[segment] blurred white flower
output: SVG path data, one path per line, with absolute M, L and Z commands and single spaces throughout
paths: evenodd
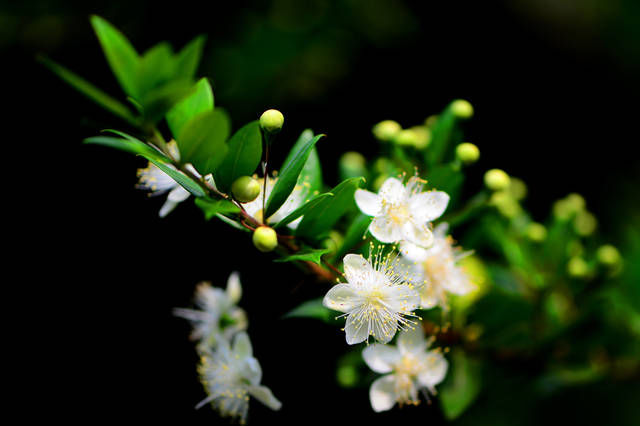
M 235 336 L 232 347 L 226 340 L 221 340 L 219 345 L 213 351 L 203 354 L 198 370 L 203 385 L 208 396 L 195 407 L 199 408 L 209 403 L 223 416 L 238 418 L 241 424 L 245 423 L 247 415 L 250 395 L 272 409 L 278 411 L 281 407 L 281 402 L 275 398 L 269 388 L 261 385 L 262 371 L 258 360 L 252 356 L 252 347 L 248 335 L 244 332 L 240 332 Z
M 169 213 L 181 202 L 185 200 L 189 197 L 190 193 L 176 182 L 175 180 L 165 173 L 153 163 L 149 162 L 147 168 L 138 169 L 137 174 L 139 181 L 136 187 L 145 190 L 149 190 L 151 196 L 156 196 L 169 192 L 167 199 L 159 212 L 159 217 L 164 217 Z M 180 156 L 177 145 L 175 141 L 171 141 L 166 145 L 173 159 L 179 160 Z
M 363 350 L 363 357 L 367 365 L 375 372 L 384 374 L 390 373 L 374 381 L 370 389 L 370 401 L 374 411 L 379 412 L 391 409 L 396 403 L 403 404 L 419 404 L 418 390 L 425 390 L 433 394 L 437 393 L 434 387 L 443 380 L 448 368 L 448 363 L 439 350 L 426 351 L 430 343 L 425 340 L 421 326 L 419 324 L 412 329 L 406 330 L 399 334 L 397 346 L 374 344 L 367 347 Z
M 454 247 L 452 238 L 447 236 L 448 224 L 442 222 L 434 230 L 434 243 L 430 248 L 426 249 L 407 242 L 402 242 L 399 247 L 403 257 L 402 265 L 416 283 L 425 283 L 420 288 L 421 302 L 420 306 L 426 309 L 439 306 L 446 310 L 448 309 L 447 293 L 462 295 L 467 294 L 476 288 L 461 266 L 457 265 L 457 261 L 471 252 L 461 252 L 458 248 Z
M 347 344 L 355 344 L 367 340 L 370 335 L 382 343 L 389 342 L 395 334 L 398 327 L 402 328 L 411 325 L 412 321 L 404 317 L 413 315 L 412 311 L 418 307 L 420 302 L 420 297 L 413 284 L 400 274 L 394 266 L 397 258 L 389 254 L 383 257 L 380 250 L 373 260 L 373 265 L 360 255 L 349 254 L 344 257 L 344 269 L 347 282 L 335 285 L 325 296 L 323 302 L 324 306 L 345 313 L 346 319 L 345 331 Z
M 449 201 L 449 197 L 446 193 L 439 191 L 432 191 L 422 192 L 424 181 L 415 176 L 410 178 L 405 187 L 401 180 L 392 177 L 387 179 L 382 185 L 378 194 L 358 188 L 355 193 L 355 201 L 361 211 L 365 214 L 374 218 L 369 228 L 370 233 L 382 243 L 392 243 L 400 241 L 407 241 L 425 248 L 431 245 L 433 238 L 428 223 L 438 218 L 444 213 Z
M 187 319 L 192 323 L 193 327 L 191 338 L 199 341 L 199 349 L 206 349 L 217 345 L 220 340 L 225 339 L 229 340 L 234 334 L 247 329 L 248 323 L 245 311 L 237 306 L 237 302 L 241 299 L 242 290 L 238 272 L 233 272 L 228 278 L 226 291 L 220 288 L 212 287 L 210 283 L 201 283 L 196 287 L 195 302 L 199 309 L 174 308 L 174 315 Z
M 311 194 L 309 183 L 297 183 L 292 192 L 281 207 L 272 215 L 266 221 L 267 224 L 276 224 L 306 202 Z M 248 203 L 244 203 L 243 206 L 247 213 L 261 223 L 263 220 L 263 199 L 265 195 L 262 190 L 259 196 L 254 200 Z M 267 202 L 278 178 L 269 178 L 267 179 L 266 192 L 266 200 Z M 302 218 L 301 216 L 287 225 L 292 229 L 296 229 Z M 261 188 L 264 188 L 264 178 L 257 178 Z

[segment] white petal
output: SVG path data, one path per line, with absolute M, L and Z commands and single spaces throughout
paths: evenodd
M 379 191 L 379 195 L 385 203 L 395 204 L 407 199 L 406 198 L 406 191 L 405 187 L 401 181 L 395 178 L 390 177 L 383 183 Z
M 379 412 L 391 409 L 395 404 L 397 400 L 397 396 L 395 390 L 395 380 L 393 375 L 386 375 L 374 381 L 370 389 L 370 400 L 372 407 L 375 412 Z
M 418 382 L 427 387 L 432 387 L 440 383 L 446 375 L 448 367 L 448 362 L 439 352 L 433 351 L 429 351 L 425 359 L 425 370 L 417 376 Z
M 252 346 L 250 340 L 246 332 L 240 332 L 235 336 L 233 346 L 233 353 L 240 358 L 252 357 Z
M 426 224 L 409 221 L 402 226 L 402 239 L 410 242 L 424 248 L 428 248 L 433 245 L 434 239 L 432 232 Z
M 400 244 L 399 249 L 403 256 L 409 260 L 415 262 L 422 262 L 426 260 L 429 256 L 429 250 L 421 247 L 408 241 L 402 241 Z
M 347 254 L 343 259 L 345 275 L 348 281 L 352 283 L 356 283 L 372 275 L 374 271 L 371 265 L 363 256 L 354 254 Z
M 381 373 L 390 373 L 393 369 L 393 365 L 400 360 L 401 356 L 398 350 L 391 346 L 380 344 L 372 344 L 365 348 L 362 353 L 363 358 L 366 363 L 374 372 Z
M 429 222 L 434 220 L 441 216 L 446 209 L 450 199 L 449 195 L 441 191 L 430 191 L 413 195 L 409 200 L 410 211 L 417 222 Z
M 264 386 L 249 386 L 248 389 L 249 394 L 261 402 L 265 405 L 273 410 L 279 410 L 283 404 L 279 400 L 275 398 L 270 389 Z
M 354 291 L 354 286 L 349 284 L 341 283 L 332 287 L 325 296 L 323 300 L 323 305 L 327 308 L 342 312 L 349 312 L 362 303 L 361 297 Z
M 415 353 L 424 353 L 427 347 L 427 342 L 425 339 L 421 323 L 417 323 L 413 327 L 401 332 L 398 338 L 398 347 L 402 353 L 412 352 Z
M 385 243 L 393 243 L 402 239 L 402 234 L 400 226 L 395 222 L 386 216 L 379 216 L 374 219 L 369 227 L 369 231 L 378 241 Z
M 159 217 L 162 218 L 166 217 L 168 213 L 175 209 L 175 208 L 178 204 L 167 199 L 161 208 L 159 212 Z
M 190 195 L 190 193 L 185 189 L 181 186 L 177 186 L 169 192 L 167 199 L 170 201 L 177 203 L 181 202 L 187 199 Z
M 368 323 L 364 322 L 361 318 L 355 315 L 351 314 L 347 318 L 345 326 L 346 342 L 350 345 L 360 343 L 368 339 L 369 333 L 369 328 Z
M 250 356 L 242 359 L 242 366 L 240 374 L 244 378 L 252 385 L 258 385 L 262 379 L 262 372 L 261 367 L 259 363 L 256 358 Z
M 239 277 L 239 272 L 235 271 L 230 274 L 227 283 L 226 292 L 232 304 L 237 304 L 240 299 L 242 295 L 242 289 Z
M 385 317 L 384 318 L 380 318 L 372 323 L 372 329 L 371 335 L 373 335 L 375 339 L 381 343 L 385 344 L 391 341 L 395 335 L 397 330 L 397 322 L 396 318 L 390 319 L 385 316 L 389 314 L 384 313 Z
M 441 223 L 439 223 L 434 229 L 433 231 L 434 235 L 438 238 L 445 238 L 448 232 L 449 228 L 449 224 L 445 222 Z
M 420 303 L 420 295 L 413 285 L 402 284 L 386 287 L 385 294 L 384 303 L 396 312 L 405 313 L 409 313 L 416 309 Z
M 372 216 L 377 216 L 380 212 L 382 205 L 382 201 L 380 196 L 369 191 L 360 189 L 357 189 L 355 193 L 355 201 L 358 207 L 365 215 Z

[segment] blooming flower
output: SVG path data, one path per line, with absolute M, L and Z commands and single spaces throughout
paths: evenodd
M 422 247 L 429 247 L 432 242 L 433 236 L 427 224 L 443 214 L 449 202 L 449 197 L 446 193 L 439 191 L 432 191 L 422 192 L 423 180 L 415 176 L 409 179 L 406 186 L 398 179 L 392 177 L 387 179 L 382 185 L 378 194 L 360 189 L 356 190 L 355 195 L 356 204 L 365 215 L 375 216 L 368 230 L 375 238 L 384 243 L 392 243 L 405 240 Z
M 266 223 L 275 224 L 287 216 L 307 201 L 310 194 L 310 188 L 307 182 L 296 184 L 292 192 L 281 207 L 272 215 L 267 219 Z M 242 204 L 247 213 L 260 222 L 263 221 L 263 200 L 265 195 L 262 191 L 256 199 L 248 203 Z M 268 178 L 266 188 L 266 200 L 268 200 L 277 180 L 273 178 Z M 301 217 L 288 224 L 291 229 L 295 229 L 303 218 Z M 264 186 L 264 178 L 257 178 L 261 188 Z M 266 206 L 266 201 L 264 204 Z
M 169 213 L 181 202 L 185 200 L 189 197 L 190 193 L 176 182 L 175 180 L 165 173 L 153 163 L 150 162 L 146 168 L 138 169 L 137 174 L 139 181 L 137 188 L 151 191 L 150 196 L 160 195 L 169 192 L 167 199 L 159 212 L 159 217 L 164 217 Z M 176 141 L 172 141 L 166 144 L 168 149 L 172 157 L 178 160 L 180 157 Z
M 430 343 L 425 340 L 421 326 L 418 325 L 412 329 L 405 330 L 399 334 L 397 346 L 374 344 L 367 347 L 363 350 L 363 357 L 368 366 L 374 371 L 386 375 L 375 380 L 370 389 L 370 401 L 374 411 L 379 412 L 391 409 L 396 403 L 403 404 L 419 404 L 418 390 L 424 389 L 432 394 L 436 393 L 435 386 L 443 380 L 448 368 L 448 362 L 438 350 L 426 351 Z
M 420 288 L 421 301 L 420 306 L 427 309 L 440 305 L 443 309 L 448 310 L 447 293 L 462 295 L 469 293 L 475 288 L 466 272 L 456 262 L 461 258 L 465 256 L 470 252 L 463 253 L 453 246 L 453 241 L 451 237 L 447 236 L 448 224 L 443 223 L 434 228 L 434 243 L 430 248 L 425 249 L 407 242 L 400 243 L 400 251 L 405 259 L 401 262 L 410 271 L 410 275 L 415 282 L 424 284 Z
M 194 327 L 191 338 L 200 342 L 200 349 L 210 348 L 218 343 L 222 339 L 229 339 L 237 332 L 246 330 L 248 323 L 245 311 L 236 305 L 240 298 L 242 291 L 238 273 L 234 271 L 228 278 L 226 290 L 214 287 L 209 283 L 201 283 L 196 287 L 195 303 L 201 309 L 192 309 L 178 308 L 174 309 L 174 314 L 190 321 Z
M 355 344 L 367 340 L 370 335 L 382 343 L 389 342 L 395 334 L 399 323 L 401 328 L 412 323 L 404 316 L 410 316 L 420 303 L 420 296 L 411 282 L 407 282 L 405 278 L 399 274 L 394 266 L 396 258 L 386 254 L 383 259 L 380 251 L 372 264 L 360 255 L 349 254 L 344 257 L 344 267 L 347 283 L 340 283 L 331 288 L 324 298 L 323 303 L 328 308 L 343 312 L 347 318 L 345 328 L 347 344 Z
M 218 346 L 212 351 L 203 355 L 198 370 L 203 385 L 208 395 L 204 400 L 197 404 L 196 408 L 200 408 L 209 402 L 222 416 L 239 418 L 241 424 L 245 423 L 248 410 L 249 396 L 254 397 L 271 409 L 280 410 L 282 403 L 275 398 L 270 389 L 259 384 L 262 377 L 262 371 L 258 360 L 252 356 L 252 347 L 248 335 L 244 332 L 240 332 L 235 336 L 232 348 L 226 340 L 222 340 Z

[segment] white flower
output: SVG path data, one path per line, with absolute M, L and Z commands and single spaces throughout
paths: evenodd
M 276 224 L 306 202 L 310 194 L 310 187 L 308 183 L 297 183 L 292 192 L 281 207 L 272 215 L 266 221 L 267 224 Z M 244 203 L 243 206 L 247 213 L 261 223 L 263 220 L 263 205 L 264 191 L 261 192 L 256 199 L 248 203 Z M 266 190 L 266 201 L 268 201 L 270 195 L 275 185 L 277 179 L 268 177 L 267 181 Z M 301 216 L 287 225 L 292 229 L 296 229 L 302 218 Z M 261 188 L 264 188 L 264 178 L 257 178 Z
M 389 342 L 395 334 L 399 323 L 401 328 L 412 323 L 404 316 L 410 316 L 420 303 L 420 296 L 411 282 L 407 282 L 406 278 L 396 272 L 395 263 L 397 258 L 386 255 L 382 260 L 380 251 L 374 260 L 373 265 L 361 256 L 353 254 L 346 255 L 344 259 L 344 267 L 347 283 L 340 283 L 331 288 L 324 298 L 323 303 L 328 308 L 342 312 L 347 317 L 345 328 L 347 344 L 355 344 L 367 340 L 370 335 L 382 343 Z
M 387 179 L 381 187 L 378 194 L 359 189 L 355 193 L 355 202 L 364 214 L 375 217 L 368 230 L 375 238 L 384 243 L 392 243 L 405 240 L 422 247 L 430 247 L 433 238 L 428 223 L 439 217 L 444 213 L 449 201 L 449 197 L 446 193 L 439 191 L 421 192 L 424 181 L 415 176 L 409 179 L 406 186 L 398 179 L 392 177 Z
M 379 412 L 391 409 L 396 403 L 403 404 L 419 404 L 418 390 L 424 389 L 435 395 L 435 386 L 443 380 L 448 368 L 448 362 L 438 350 L 427 351 L 429 344 L 424 338 L 422 327 L 418 324 L 415 328 L 401 332 L 398 339 L 397 346 L 374 344 L 365 348 L 363 352 L 363 357 L 368 366 L 375 372 L 384 374 L 390 373 L 374 381 L 370 389 L 370 401 L 374 411 Z
M 234 271 L 228 278 L 226 291 L 216 287 L 212 287 L 210 283 L 200 283 L 196 289 L 195 302 L 199 309 L 193 309 L 177 308 L 173 311 L 175 315 L 189 320 L 193 326 L 192 339 L 200 341 L 199 348 L 204 349 L 213 347 L 222 339 L 229 339 L 237 332 L 246 330 L 248 323 L 246 314 L 244 310 L 236 306 L 241 296 L 242 291 L 238 273 Z
M 226 340 L 221 341 L 216 349 L 203 355 L 198 371 L 208 396 L 195 407 L 200 408 L 209 402 L 222 416 L 239 418 L 241 424 L 245 422 L 248 410 L 249 396 L 254 397 L 271 409 L 280 410 L 282 403 L 275 398 L 270 389 L 259 384 L 262 377 L 262 371 L 258 360 L 252 356 L 252 347 L 248 335 L 244 332 L 240 332 L 235 336 L 232 348 Z
M 448 224 L 444 223 L 437 226 L 434 231 L 434 243 L 430 248 L 425 249 L 410 243 L 404 242 L 400 244 L 400 250 L 404 258 L 403 262 L 415 282 L 426 284 L 420 287 L 421 299 L 421 307 L 426 309 L 438 306 L 448 310 L 447 293 L 452 293 L 458 295 L 465 295 L 476 288 L 461 266 L 456 264 L 457 260 L 470 253 L 461 253 L 458 249 L 453 247 L 453 241 L 451 237 L 447 236 Z
M 142 169 L 138 169 L 137 174 L 139 180 L 137 188 L 151 191 L 150 196 L 160 195 L 169 192 L 167 199 L 159 212 L 159 217 L 164 217 L 169 213 L 181 202 L 185 200 L 189 197 L 190 193 L 176 182 L 175 180 L 165 173 L 153 163 L 149 162 L 147 167 Z M 166 145 L 173 159 L 179 160 L 180 157 L 177 145 L 175 141 L 171 141 Z

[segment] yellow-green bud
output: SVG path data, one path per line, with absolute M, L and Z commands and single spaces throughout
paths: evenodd
M 538 243 L 542 242 L 546 239 L 547 231 L 543 224 L 538 223 L 534 222 L 528 225 L 526 230 L 526 234 L 529 239 L 534 242 Z
M 460 99 L 453 101 L 451 105 L 451 109 L 458 118 L 467 119 L 472 117 L 474 112 L 473 106 L 466 100 Z
M 336 378 L 338 382 L 341 386 L 346 388 L 356 386 L 358 379 L 358 373 L 356 369 L 351 365 L 343 365 L 338 368 L 336 372 Z
M 270 133 L 278 133 L 282 129 L 284 122 L 284 118 L 283 114 L 279 111 L 275 109 L 269 109 L 262 114 L 260 118 L 260 125 L 263 130 Z
M 395 121 L 391 120 L 385 120 L 375 125 L 372 130 L 373 133 L 376 138 L 381 141 L 389 141 L 393 139 L 396 134 L 402 130 L 400 124 Z
M 572 208 L 574 212 L 578 212 L 585 209 L 586 205 L 585 199 L 580 194 L 574 193 L 570 193 L 566 198 L 568 205 Z
M 510 184 L 510 178 L 507 173 L 500 169 L 491 169 L 485 173 L 484 178 L 484 182 L 486 186 L 490 189 L 494 191 L 498 191 L 507 189 Z
M 498 191 L 493 193 L 489 201 L 491 205 L 495 206 L 501 215 L 507 218 L 511 219 L 521 213 L 521 207 L 517 201 L 513 198 L 509 192 L 504 190 L 502 191 Z
M 242 176 L 235 180 L 230 188 L 235 199 L 242 203 L 247 203 L 252 201 L 256 199 L 260 193 L 261 189 L 259 182 L 255 179 L 249 176 Z
M 343 154 L 339 160 L 339 164 L 340 176 L 342 180 L 355 177 L 366 176 L 367 174 L 366 164 L 366 160 L 363 155 L 359 153 L 354 151 L 350 151 Z
M 575 218 L 573 223 L 574 229 L 578 235 L 583 236 L 588 236 L 592 234 L 595 230 L 597 226 L 597 220 L 594 215 L 589 212 L 584 210 L 578 212 Z
M 438 120 L 438 116 L 436 115 L 431 115 L 425 119 L 425 125 L 428 127 L 433 127 L 437 121 Z
M 618 264 L 621 260 L 621 256 L 617 248 L 612 245 L 607 244 L 602 246 L 598 248 L 597 253 L 597 257 L 599 262 L 607 266 L 614 266 Z
M 329 237 L 324 240 L 324 244 L 325 248 L 329 249 L 331 253 L 335 253 L 342 244 L 344 239 L 341 233 L 337 231 L 333 230 L 329 232 Z
M 456 155 L 459 160 L 463 163 L 467 165 L 475 163 L 480 158 L 480 152 L 477 146 L 468 142 L 459 144 L 456 148 Z
M 527 193 L 527 187 L 525 183 L 521 179 L 514 177 L 510 177 L 509 191 L 516 200 L 521 201 L 526 197 Z
M 418 136 L 414 130 L 410 129 L 404 129 L 395 134 L 392 140 L 395 144 L 402 146 L 415 146 Z
M 416 149 L 421 150 L 427 148 L 431 141 L 431 132 L 428 127 L 422 126 L 415 126 L 410 128 L 414 133 L 416 137 L 415 142 L 414 140 L 414 145 Z
M 585 277 L 588 274 L 589 270 L 588 264 L 586 262 L 583 258 L 577 256 L 570 259 L 567 265 L 567 271 L 570 276 L 577 278 Z
M 260 226 L 254 231 L 252 239 L 255 247 L 262 252 L 269 252 L 273 250 L 277 247 L 278 243 L 277 236 L 276 232 L 271 228 L 267 226 Z

